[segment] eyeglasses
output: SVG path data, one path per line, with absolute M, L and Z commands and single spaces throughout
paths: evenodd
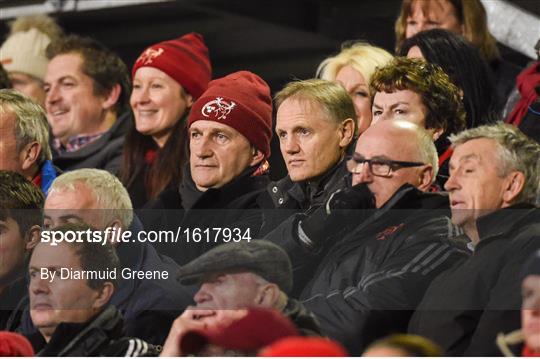
M 405 167 L 414 167 L 426 165 L 424 163 L 418 162 L 395 161 L 391 160 L 375 159 L 367 159 L 349 156 L 346 163 L 348 171 L 354 174 L 358 174 L 362 173 L 363 169 L 363 164 L 366 163 L 368 164 L 370 172 L 374 175 L 384 177 L 389 176 L 392 172 Z

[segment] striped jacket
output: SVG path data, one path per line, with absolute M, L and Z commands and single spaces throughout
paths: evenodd
M 410 316 L 422 298 L 424 292 L 432 280 L 443 271 L 466 256 L 451 240 L 458 232 L 449 219 L 448 199 L 444 194 L 424 193 L 409 185 L 405 185 L 397 191 L 391 199 L 371 216 L 357 225 L 353 230 L 334 241 L 318 267 L 311 282 L 305 288 L 301 297 L 302 303 L 318 317 L 324 333 L 345 345 L 351 355 L 360 355 L 367 345 L 372 341 L 393 332 L 406 331 Z

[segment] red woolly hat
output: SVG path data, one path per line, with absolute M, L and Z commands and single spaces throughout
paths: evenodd
M 196 353 L 200 350 L 207 344 L 213 344 L 226 349 L 241 351 L 256 351 L 278 340 L 286 337 L 299 335 L 293 323 L 281 313 L 274 310 L 266 309 L 250 309 L 245 317 L 235 321 L 226 327 L 214 328 L 207 330 L 195 330 L 187 332 L 182 338 L 180 342 L 181 350 L 184 356 L 191 353 Z
M 19 356 L 28 357 L 34 356 L 34 352 L 32 347 L 29 341 L 23 336 L 19 334 L 10 332 L 5 332 L 3 330 L 0 334 L 0 357 L 15 357 Z
M 205 44 L 202 35 L 193 32 L 185 35 L 177 39 L 161 42 L 149 47 L 139 56 L 134 65 L 132 71 L 132 78 L 134 78 L 137 70 L 141 67 L 154 67 L 164 72 L 176 81 L 196 100 L 205 91 L 211 78 L 212 70 L 208 53 L 208 49 Z
M 270 155 L 270 142 L 272 134 L 272 101 L 268 84 L 257 75 L 248 71 L 239 71 L 219 79 L 211 81 L 206 91 L 193 105 L 188 118 L 188 128 L 196 121 L 200 120 L 215 121 L 230 126 L 242 134 L 254 146 L 264 154 L 267 159 Z
M 344 357 L 348 356 L 346 350 L 338 343 L 330 339 L 319 337 L 289 337 L 287 338 L 281 339 L 262 350 L 259 355 L 261 357 Z

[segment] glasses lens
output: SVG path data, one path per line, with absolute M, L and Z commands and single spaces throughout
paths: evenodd
M 372 161 L 371 164 L 370 168 L 373 174 L 376 175 L 381 176 L 385 176 L 389 175 L 391 169 L 389 164 L 375 161 Z

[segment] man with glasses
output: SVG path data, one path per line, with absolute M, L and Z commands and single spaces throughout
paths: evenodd
M 300 297 L 306 307 L 313 311 L 319 319 L 324 333 L 345 345 L 352 355 L 359 355 L 370 342 L 390 333 L 406 330 L 410 315 L 421 299 L 425 290 L 433 278 L 460 259 L 463 255 L 449 240 L 457 234 L 448 216 L 449 206 L 447 197 L 441 194 L 427 192 L 436 176 L 438 167 L 436 150 L 431 137 L 427 131 L 413 123 L 395 120 L 376 123 L 366 130 L 359 138 L 354 155 L 347 160 L 347 167 L 352 173 L 352 188 L 335 193 L 322 208 L 298 219 L 297 231 L 293 235 L 283 239 L 280 244 L 287 249 L 293 260 L 293 267 L 317 253 L 325 253 L 321 263 Z M 359 197 L 373 195 L 375 210 L 365 210 Z

